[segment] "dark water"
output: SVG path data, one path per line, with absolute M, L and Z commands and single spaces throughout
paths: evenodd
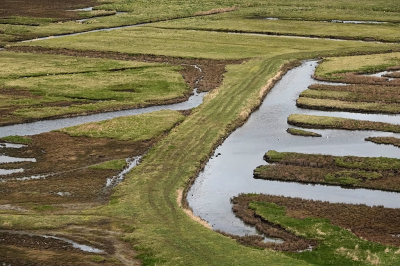
M 201 172 L 189 193 L 187 199 L 195 214 L 208 221 L 213 228 L 239 235 L 251 234 L 255 232 L 253 228 L 245 225 L 235 217 L 231 210 L 230 198 L 241 193 L 261 193 L 335 202 L 360 203 L 371 205 L 382 205 L 388 207 L 400 207 L 400 194 L 394 193 L 361 189 L 356 190 L 330 186 L 310 185 L 253 179 L 253 171 L 257 166 L 266 164 L 262 156 L 269 150 L 285 151 L 339 155 L 400 157 L 400 149 L 392 146 L 384 145 L 376 145 L 363 139 L 372 136 L 396 136 L 400 138 L 400 134 L 364 131 L 324 130 L 312 130 L 323 135 L 321 138 L 309 138 L 291 135 L 285 132 L 289 126 L 286 121 L 287 117 L 291 114 L 309 114 L 333 116 L 376 121 L 389 122 L 396 124 L 400 123 L 399 116 L 391 115 L 375 115 L 340 112 L 326 112 L 296 108 L 295 102 L 299 94 L 310 85 L 317 82 L 310 77 L 317 64 L 316 60 L 303 63 L 300 67 L 290 70 L 267 96 L 259 110 L 252 114 L 248 122 L 229 136 L 221 146 L 216 150 L 215 154 L 221 153 L 218 157 L 214 156 L 207 164 L 203 172 Z

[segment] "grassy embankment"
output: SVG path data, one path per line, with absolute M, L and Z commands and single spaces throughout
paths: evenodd
M 288 128 L 287 131 L 289 134 L 301 136 L 306 136 L 317 137 L 321 137 L 321 134 L 320 134 L 313 132 L 299 129 L 293 128 Z
M 267 221 L 296 235 L 306 239 L 316 240 L 318 244 L 311 252 L 287 253 L 291 257 L 300 259 L 315 265 L 395 265 L 400 263 L 398 254 L 400 250 L 396 247 L 388 246 L 361 239 L 358 235 L 397 246 L 390 232 L 384 229 L 375 234 L 368 229 L 376 230 L 386 222 L 374 223 L 375 219 L 380 222 L 388 219 L 384 215 L 393 215 L 396 210 L 376 207 L 368 207 L 364 205 L 336 204 L 293 198 L 288 198 L 276 196 L 248 194 L 233 198 L 233 202 L 255 214 Z M 389 223 L 388 227 L 398 231 L 396 226 Z M 337 212 L 331 210 L 336 208 Z M 391 219 L 392 223 L 396 221 Z M 354 230 L 357 235 L 353 234 Z
M 324 116 L 308 115 L 297 114 L 293 114 L 288 117 L 288 123 L 292 125 L 307 128 L 330 129 L 360 130 L 371 130 L 389 132 L 400 133 L 400 125 L 381 122 L 377 122 L 362 120 L 351 119 L 335 117 Z
M 326 155 L 268 151 L 265 155 L 265 160 L 270 163 L 276 163 L 273 165 L 260 166 L 254 170 L 254 177 L 263 179 L 289 181 L 309 183 L 315 183 L 367 188 L 394 191 L 400 191 L 400 187 L 398 183 L 398 171 L 400 167 L 400 159 L 380 157 L 360 157 L 348 156 L 342 157 Z
M 1 52 L 0 99 L 1 99 L 0 108 L 2 115 L 0 119 L 0 124 L 14 123 L 66 115 L 83 114 L 105 111 L 147 106 L 171 100 L 182 100 L 190 94 L 189 87 L 178 72 L 182 68 L 163 64 L 158 64 L 111 60 L 70 57 L 68 56 L 25 54 L 9 52 Z
M 305 23 L 297 20 L 319 20 L 340 19 L 363 20 L 381 20 L 393 22 L 399 22 L 397 14 L 400 8 L 395 0 L 383 3 L 369 0 L 361 3 L 358 1 L 350 3 L 343 1 L 327 1 L 313 0 L 306 3 L 293 0 L 284 3 L 274 0 L 263 2 L 253 0 L 241 1 L 218 2 L 206 0 L 191 2 L 185 2 L 157 1 L 157 5 L 144 0 L 138 1 L 121 0 L 104 3 L 95 7 L 94 11 L 79 12 L 79 16 L 86 17 L 96 15 L 96 13 L 112 13 L 116 11 L 123 11 L 128 13 L 119 15 L 94 18 L 84 22 L 67 21 L 60 23 L 53 23 L 58 19 L 50 18 L 11 17 L 0 23 L 0 46 L 19 40 L 84 31 L 95 29 L 135 24 L 204 15 L 239 9 L 233 16 L 212 17 L 205 23 L 195 20 L 184 21 L 184 25 L 199 28 L 226 29 L 230 30 L 272 32 L 294 35 L 308 35 L 313 34 L 343 36 L 355 38 L 362 38 L 369 37 L 394 41 L 398 35 L 395 25 L 329 25 L 321 22 Z M 261 17 L 274 16 L 295 19 L 289 23 L 297 26 L 295 27 L 288 25 L 284 22 L 276 21 L 268 25 L 261 18 L 258 22 L 254 17 Z M 167 27 L 181 27 L 178 23 Z

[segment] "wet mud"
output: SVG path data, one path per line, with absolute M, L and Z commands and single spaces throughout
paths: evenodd
M 83 137 L 70 137 L 69 135 L 57 132 L 50 132 L 32 136 L 32 142 L 26 146 L 18 149 L 2 149 L 7 156 L 22 158 L 35 158 L 37 162 L 20 162 L 1 165 L 3 169 L 13 169 L 24 168 L 23 172 L 0 176 L 0 204 L 5 205 L 9 204 L 26 209 L 41 211 L 61 212 L 67 209 L 79 209 L 107 202 L 112 188 L 106 188 L 107 179 L 117 175 L 121 170 L 97 169 L 92 169 L 88 166 L 116 159 L 122 159 L 142 155 L 155 143 L 157 139 L 135 142 L 114 140 L 102 138 L 98 139 Z M 53 207 L 43 209 L 43 205 L 49 205 Z
M 0 262 L 4 265 L 76 265 L 78 261 L 80 265 L 97 265 L 98 262 L 102 265 L 124 265 L 123 262 L 128 258 L 132 265 L 142 265 L 139 261 L 134 259 L 135 253 L 127 248 L 124 243 L 118 240 L 120 233 L 111 232 L 109 222 L 95 225 L 99 229 L 91 229 L 74 226 L 70 226 L 62 231 L 53 232 L 50 234 L 45 231 L 28 232 L 24 231 L 14 231 L 0 230 Z M 122 247 L 125 251 L 121 252 Z
M 329 219 L 331 224 L 351 231 L 352 233 L 361 238 L 386 245 L 400 247 L 400 224 L 397 222 L 400 217 L 400 209 L 387 208 L 380 206 L 372 206 L 338 203 L 331 203 L 327 202 L 279 196 L 265 195 L 241 195 L 233 199 L 234 206 L 232 210 L 241 209 L 245 211 L 252 212 L 247 207 L 251 201 L 276 203 L 279 206 L 286 207 L 286 215 L 293 218 L 300 219 L 311 217 Z M 264 223 L 269 224 L 265 220 Z M 241 215 L 236 212 L 236 215 Z

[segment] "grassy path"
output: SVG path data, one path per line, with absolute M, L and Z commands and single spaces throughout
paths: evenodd
M 274 58 L 267 60 L 254 60 L 238 66 L 230 66 L 227 75 L 226 82 L 222 87 L 210 93 L 205 100 L 204 104 L 199 107 L 178 127 L 174 130 L 145 156 L 143 163 L 132 171 L 126 181 L 117 189 L 115 196 L 118 200 L 113 199 L 114 203 L 107 206 L 100 211 L 116 218 L 122 218 L 130 220 L 135 227 L 134 231 L 126 234 L 126 240 L 132 243 L 139 251 L 144 248 L 144 263 L 154 261 L 163 262 L 167 265 L 257 265 L 269 263 L 276 265 L 306 265 L 301 262 L 293 260 L 282 253 L 276 253 L 272 251 L 251 249 L 237 244 L 232 240 L 215 233 L 192 220 L 179 208 L 177 200 L 177 191 L 186 187 L 188 180 L 195 175 L 200 167 L 200 162 L 205 162 L 210 152 L 227 132 L 242 122 L 246 116 L 240 114 L 246 114 L 259 103 L 260 88 L 276 73 L 283 62 L 281 58 Z M 155 259 L 152 254 L 157 254 Z

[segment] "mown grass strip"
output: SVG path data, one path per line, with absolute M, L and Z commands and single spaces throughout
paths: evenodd
M 293 114 L 288 117 L 287 122 L 291 125 L 307 128 L 330 129 L 360 130 L 370 130 L 400 133 L 400 125 L 381 122 L 377 122 L 362 120 L 351 119 L 334 117 L 324 116 L 309 115 L 297 114 Z
M 354 102 L 337 100 L 312 98 L 302 96 L 296 100 L 296 106 L 300 108 L 321 110 L 338 111 L 358 112 L 363 113 L 383 113 L 396 114 L 400 113 L 400 104 L 377 103 L 365 102 L 359 102 L 361 101 Z

